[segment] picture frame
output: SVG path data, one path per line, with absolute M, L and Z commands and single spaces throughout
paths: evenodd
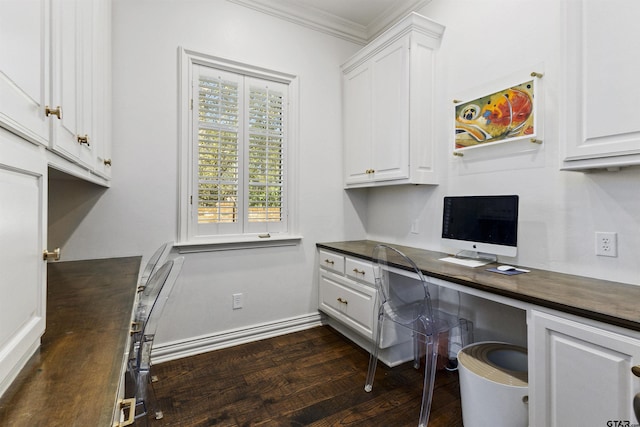
M 542 143 L 542 116 L 539 106 L 541 95 L 540 80 L 544 74 L 537 72 L 531 72 L 482 87 L 470 92 L 466 97 L 454 100 L 453 116 L 454 120 L 453 143 L 453 155 L 462 156 L 467 151 L 484 147 L 512 143 L 516 141 L 527 141 L 538 144 Z

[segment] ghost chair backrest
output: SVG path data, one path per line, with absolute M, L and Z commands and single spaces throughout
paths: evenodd
M 164 263 L 173 246 L 172 242 L 166 242 L 158 248 L 148 261 L 142 273 L 138 282 L 138 291 L 142 291 L 147 285 L 150 278 Z
M 138 334 L 134 334 L 132 341 L 137 338 L 137 343 L 133 346 L 128 365 L 129 378 L 134 382 L 136 405 L 136 419 L 146 416 L 153 408 L 156 418 L 161 418 L 161 412 L 158 408 L 151 388 L 149 388 L 151 363 L 151 353 L 158 325 L 167 302 L 174 288 L 181 271 L 184 260 L 183 256 L 166 261 L 150 280 L 157 280 L 163 282 L 154 285 L 158 290 L 157 295 L 142 306 L 143 317 L 142 328 Z

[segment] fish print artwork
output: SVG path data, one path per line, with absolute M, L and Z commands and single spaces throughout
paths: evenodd
M 463 149 L 481 144 L 497 142 L 504 142 L 513 138 L 535 136 L 534 121 L 534 81 L 529 81 L 497 92 L 486 96 L 462 103 L 455 107 L 455 149 Z

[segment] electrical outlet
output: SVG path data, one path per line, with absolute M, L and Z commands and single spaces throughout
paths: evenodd
M 243 294 L 241 293 L 237 293 L 232 295 L 232 307 L 234 310 L 243 308 Z
M 596 232 L 596 255 L 600 256 L 617 257 L 617 233 L 613 232 Z

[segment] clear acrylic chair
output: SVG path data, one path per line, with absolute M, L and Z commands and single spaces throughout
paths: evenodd
M 162 412 L 158 407 L 152 387 L 148 387 L 152 382 L 151 369 L 151 353 L 158 324 L 167 301 L 170 296 L 181 270 L 185 257 L 178 257 L 167 261 L 150 277 L 148 287 L 141 293 L 135 316 L 139 323 L 141 329 L 132 334 L 132 346 L 129 357 L 127 370 L 129 378 L 132 382 L 136 400 L 135 415 L 136 420 L 142 419 L 146 420 L 147 414 L 153 413 L 156 419 L 162 418 Z
M 135 355 L 135 349 L 139 345 L 142 329 L 147 320 L 152 307 L 156 300 L 158 295 L 168 276 L 170 269 L 165 262 L 173 246 L 172 242 L 167 242 L 160 246 L 148 261 L 139 279 L 137 290 L 137 302 L 134 310 L 131 329 L 131 337 L 129 351 L 130 357 Z M 163 274 L 156 274 L 163 266 L 164 268 Z
M 158 248 L 154 254 L 151 257 L 145 266 L 144 270 L 143 270 L 138 283 L 138 292 L 143 291 L 147 285 L 150 278 L 164 263 L 167 257 L 173 246 L 172 242 L 166 242 Z
M 374 248 L 373 254 L 375 283 L 378 294 L 377 328 L 376 339 L 371 352 L 365 387 L 365 391 L 369 392 L 372 390 L 384 326 L 397 325 L 412 332 L 413 340 L 413 362 L 416 369 L 420 368 L 421 354 L 424 353 L 425 368 L 421 409 L 418 427 L 426 426 L 429 418 L 437 360 L 439 335 L 448 333 L 451 322 L 455 322 L 455 316 L 436 312 L 433 308 L 426 279 L 414 262 L 400 251 L 387 245 L 379 245 Z M 407 267 L 420 280 L 408 289 L 405 281 L 397 280 L 398 276 L 391 271 L 399 265 L 405 272 Z

